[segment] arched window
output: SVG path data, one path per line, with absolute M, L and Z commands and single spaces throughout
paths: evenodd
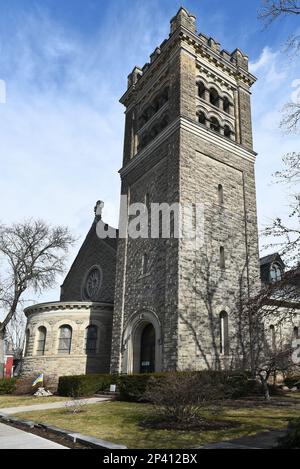
M 220 183 L 218 186 L 218 199 L 219 205 L 223 205 L 224 202 L 223 187 Z
M 96 353 L 97 349 L 97 341 L 98 331 L 97 326 L 93 325 L 89 325 L 86 329 L 86 331 L 85 350 L 87 354 L 91 354 Z
M 27 356 L 29 351 L 30 334 L 30 330 L 28 329 L 26 330 L 25 339 L 25 348 L 24 355 Z
M 225 269 L 225 251 L 223 246 L 221 246 L 220 249 L 220 267 L 221 269 Z
M 295 340 L 299 339 L 299 329 L 296 325 L 293 330 L 293 339 Z
M 228 113 L 229 115 L 230 111 L 230 102 L 228 98 L 226 97 L 224 97 L 223 100 L 223 108 L 224 112 Z
M 222 311 L 220 314 L 220 353 L 224 355 L 228 355 L 229 353 L 229 336 L 228 319 L 228 315 L 226 311 Z
M 36 354 L 40 356 L 44 355 L 45 351 L 45 347 L 47 331 L 45 327 L 44 326 L 40 326 L 38 329 L 38 337 Z
M 224 128 L 224 136 L 227 138 L 231 138 L 231 132 L 232 134 L 230 127 L 227 125 L 225 125 Z
M 67 325 L 64 325 L 59 328 L 59 340 L 58 353 L 65 354 L 70 354 L 71 350 L 72 336 L 72 330 L 71 326 Z
M 210 120 L 210 129 L 217 132 L 220 132 L 220 124 L 217 118 L 213 117 Z
M 142 260 L 142 275 L 146 275 L 148 272 L 149 263 L 149 259 L 147 254 L 144 254 Z
M 271 282 L 276 282 L 281 280 L 282 278 L 282 270 L 279 264 L 275 263 L 271 265 L 270 272 L 270 278 Z
M 276 336 L 275 327 L 274 325 L 270 325 L 270 334 L 271 348 L 274 350 L 276 347 Z
M 202 111 L 198 113 L 198 122 L 203 125 L 207 124 L 206 123 L 206 117 L 204 113 L 204 111 L 203 113 Z
M 197 84 L 198 88 L 198 95 L 201 99 L 205 99 L 205 90 L 206 90 L 205 86 L 203 82 L 200 82 Z
M 220 101 L 218 92 L 213 88 L 211 88 L 210 91 L 210 103 L 215 106 L 218 107 L 219 107 L 219 101 Z

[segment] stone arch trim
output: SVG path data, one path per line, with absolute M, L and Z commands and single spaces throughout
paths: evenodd
M 128 320 L 124 331 L 122 343 L 123 349 L 123 361 L 122 372 L 130 374 L 134 372 L 139 372 L 140 354 L 140 341 L 142 332 L 145 326 L 150 323 L 154 327 L 155 333 L 155 371 L 158 372 L 162 370 L 162 327 L 158 316 L 152 309 L 143 309 L 132 314 Z

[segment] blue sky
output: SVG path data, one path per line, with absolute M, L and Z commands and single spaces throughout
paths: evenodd
M 0 0 L 0 78 L 6 82 L 7 94 L 6 104 L 0 104 L 0 198 L 1 202 L 0 221 L 7 223 L 30 217 L 41 217 L 54 224 L 67 224 L 79 239 L 71 255 L 70 262 L 91 224 L 94 204 L 99 198 L 105 201 L 104 217 L 107 222 L 116 226 L 119 200 L 119 177 L 117 172 L 121 165 L 124 115 L 122 106 L 118 101 L 126 87 L 128 73 L 137 65 L 143 66 L 152 51 L 169 35 L 169 19 L 175 14 L 182 2 L 175 0 L 62 0 Z M 253 90 L 253 120 L 255 149 L 259 154 L 256 167 L 259 222 L 261 228 L 274 216 L 287 217 L 288 189 L 272 184 L 272 173 L 281 167 L 281 156 L 286 152 L 298 149 L 299 137 L 283 134 L 279 129 L 281 108 L 297 90 L 300 73 L 300 57 L 292 59 L 283 51 L 287 36 L 300 29 L 300 22 L 295 16 L 276 22 L 266 29 L 257 19 L 257 11 L 261 3 L 259 0 L 186 0 L 183 5 L 197 16 L 198 31 L 214 37 L 230 52 L 238 46 L 249 55 L 251 70 L 259 79 Z M 58 288 L 43 295 L 42 299 L 57 299 L 60 292 Z

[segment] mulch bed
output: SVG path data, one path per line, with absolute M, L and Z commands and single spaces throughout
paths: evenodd
M 155 419 L 148 419 L 140 422 L 140 426 L 144 428 L 148 428 L 160 430 L 166 430 L 189 431 L 211 431 L 235 428 L 239 427 L 241 425 L 240 422 L 232 421 L 219 421 L 207 420 L 203 419 L 189 422 L 179 422 L 171 420 L 164 420 L 159 417 Z
M 4 421 L 5 425 L 8 425 L 29 433 L 36 435 L 45 439 L 49 440 L 66 447 L 70 449 L 92 449 L 91 447 L 78 442 L 74 442 L 68 438 L 63 436 L 64 435 L 59 435 L 46 429 L 41 427 L 37 427 L 31 428 L 25 425 L 19 424 L 15 422 L 8 422 Z

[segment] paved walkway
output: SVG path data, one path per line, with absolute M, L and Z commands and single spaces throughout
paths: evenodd
M 0 414 L 11 415 L 26 412 L 49 410 L 54 409 L 61 408 L 78 404 L 78 400 L 76 401 L 65 401 L 53 403 L 36 404 L 32 405 L 14 407 L 4 408 L 0 408 Z M 109 401 L 110 400 L 109 396 L 108 398 L 103 397 L 95 398 L 81 399 L 80 401 L 84 402 L 84 403 L 89 405 L 94 404 L 101 402 Z M 47 400 L 46 396 L 44 400 Z
M 16 428 L 0 423 L 0 449 L 69 449 L 65 447 L 51 441 L 38 436 L 31 433 L 28 433 Z
M 259 433 L 255 435 L 250 436 L 246 436 L 233 440 L 211 444 L 204 446 L 203 449 L 270 449 L 274 448 L 277 444 L 278 439 L 286 434 L 286 430 L 272 430 L 268 432 Z

